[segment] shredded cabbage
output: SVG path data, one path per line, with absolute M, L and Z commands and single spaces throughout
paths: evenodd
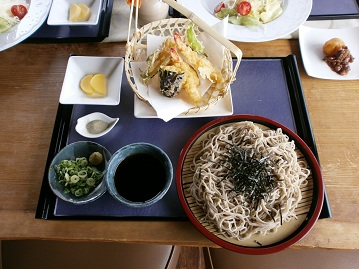
M 11 21 L 6 19 L 2 17 L 0 17 L 0 34 L 6 31 L 12 27 L 13 25 Z
M 245 0 L 250 3 L 252 8 L 250 13 L 246 16 L 242 16 L 237 13 L 237 5 L 244 0 L 235 0 L 237 1 L 229 0 L 224 0 L 224 6 L 219 12 L 215 13 L 215 16 L 220 19 L 222 19 L 228 16 L 229 23 L 246 26 L 256 26 L 267 23 L 275 19 L 281 15 L 283 11 L 282 6 L 284 0 Z

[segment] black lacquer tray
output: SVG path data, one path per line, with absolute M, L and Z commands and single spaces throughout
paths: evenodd
M 313 0 L 313 4 L 311 13 L 308 20 L 330 20 L 351 19 L 355 19 L 359 18 L 359 0 L 343 0 L 339 1 L 333 0 Z
M 52 25 L 48 25 L 46 20 L 40 28 L 32 35 L 27 39 L 23 42 L 30 43 L 70 43 L 74 42 L 78 43 L 83 42 L 100 42 L 104 40 L 109 34 L 112 13 L 113 5 L 113 0 L 103 0 L 100 16 L 98 24 L 94 25 L 82 26 L 74 26 L 62 25 L 56 26 Z
M 178 198 L 174 180 L 170 189 L 161 201 L 144 209 L 135 209 L 124 206 L 115 200 L 107 193 L 96 201 L 86 205 L 72 205 L 57 198 L 49 188 L 47 176 L 49 165 L 55 154 L 68 143 L 87 139 L 76 133 L 75 126 L 78 118 L 96 111 L 104 113 L 112 117 L 120 117 L 119 121 L 112 131 L 100 138 L 92 140 L 105 146 L 113 154 L 116 150 L 125 145 L 136 142 L 146 142 L 154 144 L 160 147 L 169 155 L 175 170 L 179 155 L 186 142 L 193 133 L 205 124 L 219 117 L 199 117 L 177 118 L 173 119 L 168 122 L 154 118 L 135 118 L 134 113 L 134 94 L 124 75 L 122 84 L 120 105 L 116 106 L 59 105 L 50 146 L 35 218 L 47 219 L 118 219 L 170 219 L 174 220 L 187 218 Z M 317 150 L 303 93 L 295 55 L 290 55 L 286 57 L 274 58 L 244 58 L 239 67 L 236 80 L 231 86 L 234 114 L 248 114 L 266 117 L 276 121 L 296 132 L 307 144 L 318 159 Z M 326 193 L 320 218 L 331 218 L 331 213 Z

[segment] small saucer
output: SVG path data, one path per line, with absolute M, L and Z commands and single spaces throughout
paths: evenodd
M 112 118 L 102 113 L 98 112 L 94 112 L 94 113 L 89 114 L 80 118 L 77 120 L 77 124 L 75 128 L 76 131 L 81 135 L 88 138 L 95 138 L 100 137 L 106 134 L 115 126 L 119 119 L 120 118 Z M 99 133 L 90 133 L 88 130 L 87 125 L 91 122 L 96 120 L 99 120 L 104 122 L 108 124 L 108 125 L 105 130 Z

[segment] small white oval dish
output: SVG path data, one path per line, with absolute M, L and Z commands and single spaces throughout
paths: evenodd
M 79 134 L 85 137 L 90 138 L 95 138 L 100 137 L 108 133 L 116 124 L 118 122 L 119 118 L 112 118 L 102 113 L 98 112 L 94 112 L 94 113 L 89 114 L 78 119 L 77 122 L 75 129 Z

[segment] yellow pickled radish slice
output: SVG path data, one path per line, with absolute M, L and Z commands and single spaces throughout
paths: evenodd
M 81 11 L 82 11 L 81 7 L 76 4 L 72 4 L 70 5 L 69 16 L 69 20 L 73 22 L 79 21 L 78 20 L 79 16 L 81 15 Z
M 80 83 L 80 86 L 83 92 L 91 96 L 93 94 L 93 90 L 91 84 L 91 80 L 93 77 L 93 75 L 91 74 L 89 75 L 85 75 L 87 76 L 83 77 Z
M 90 82 L 90 83 L 92 87 L 93 91 L 103 96 L 105 96 L 107 93 L 107 83 L 106 78 L 104 74 L 97 74 L 93 76 Z
M 91 10 L 87 5 L 83 4 L 76 4 L 81 8 L 81 12 L 78 18 L 78 21 L 85 21 L 89 20 L 89 19 L 91 15 Z

